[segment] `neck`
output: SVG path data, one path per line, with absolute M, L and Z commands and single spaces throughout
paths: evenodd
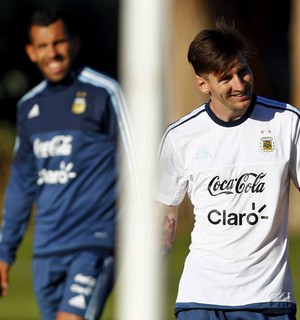
M 214 114 L 221 120 L 225 122 L 229 122 L 238 120 L 239 119 L 246 113 L 250 106 L 244 107 L 240 109 L 230 108 L 227 107 L 222 105 L 220 106 L 216 106 L 211 100 L 210 105 L 210 107 Z

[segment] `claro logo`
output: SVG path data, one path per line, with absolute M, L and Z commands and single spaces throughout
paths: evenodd
M 267 205 L 263 204 L 261 207 L 256 210 L 256 204 L 252 202 L 252 211 L 248 212 L 242 212 L 238 213 L 232 212 L 227 212 L 227 210 L 221 210 L 223 211 L 215 210 L 211 210 L 208 214 L 208 221 L 212 224 L 216 225 L 220 224 L 225 225 L 240 226 L 246 224 L 253 225 L 257 224 L 260 219 L 264 220 L 269 218 L 268 215 L 262 214 L 261 213 L 266 209 Z
M 209 193 L 213 196 L 217 196 L 221 194 L 232 194 L 237 193 L 235 194 L 247 193 L 251 192 L 252 193 L 262 193 L 265 188 L 265 184 L 262 180 L 267 174 L 262 172 L 258 174 L 252 173 L 243 173 L 240 177 L 232 179 L 226 180 L 220 180 L 220 176 L 216 176 L 209 182 L 208 189 Z

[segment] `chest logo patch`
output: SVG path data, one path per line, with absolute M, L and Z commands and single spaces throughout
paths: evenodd
M 274 152 L 275 148 L 275 140 L 273 136 L 272 135 L 269 135 L 261 137 L 259 145 L 260 149 L 261 152 L 266 153 Z
M 87 93 L 85 92 L 77 92 L 76 96 L 72 105 L 72 112 L 75 114 L 81 114 L 85 112 L 87 105 L 86 99 Z

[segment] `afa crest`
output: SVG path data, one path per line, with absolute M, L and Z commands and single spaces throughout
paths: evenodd
M 274 151 L 275 149 L 275 141 L 273 136 L 265 136 L 260 139 L 260 151 L 264 153 L 269 153 Z
M 77 92 L 76 96 L 72 105 L 72 112 L 75 114 L 81 114 L 85 112 L 87 105 L 86 99 L 87 93 L 85 92 Z

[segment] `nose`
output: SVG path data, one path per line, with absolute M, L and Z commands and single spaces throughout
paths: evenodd
M 236 73 L 233 77 L 233 89 L 237 91 L 243 91 L 245 87 L 246 82 L 244 81 L 243 77 L 237 74 Z
M 55 44 L 53 44 L 49 46 L 48 49 L 48 56 L 51 57 L 56 57 L 58 54 L 58 52 Z

